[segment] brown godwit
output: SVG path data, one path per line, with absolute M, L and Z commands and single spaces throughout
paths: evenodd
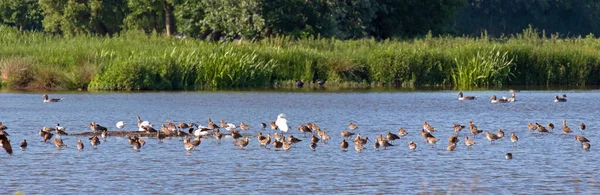
M 458 124 L 454 124 L 453 127 L 454 132 L 458 134 L 461 130 L 465 128 L 465 126 L 463 125 Z
M 347 150 L 349 144 L 348 143 L 345 139 L 343 139 L 340 145 L 344 151 Z
M 585 144 L 584 142 L 582 146 L 584 150 L 589 151 L 590 149 L 590 143 L 589 142 L 585 142 Z
M 354 147 L 357 152 L 360 153 L 363 149 L 364 151 L 364 145 L 362 143 L 358 143 L 356 141 Z
M 576 140 L 582 143 L 590 142 L 586 137 L 582 136 L 575 136 L 575 140 Z
M 387 140 L 392 141 L 399 139 L 401 138 L 397 135 L 390 132 L 388 132 L 387 136 Z
M 53 142 L 57 148 L 60 148 L 65 147 L 67 146 L 63 143 L 62 139 L 58 138 L 60 139 L 55 138 L 54 137 Z
M 566 120 L 563 120 L 563 125 L 562 129 L 564 134 L 568 134 L 573 132 L 566 124 Z
M 81 140 L 79 139 L 78 138 L 77 145 L 78 150 L 83 150 L 84 148 L 84 146 Z
M 454 135 L 450 136 L 448 140 L 449 144 L 454 143 L 458 143 L 459 139 L 458 141 L 458 137 L 457 135 Z
M 415 143 L 412 141 L 411 140 L 408 144 L 410 150 L 414 150 L 412 151 L 416 150 L 417 146 L 416 143 Z
M 511 135 L 511 141 L 513 144 L 513 145 L 517 143 L 518 142 L 518 138 L 514 132 L 512 132 Z
M 339 133 L 343 136 L 341 137 L 348 138 L 352 136 L 356 134 L 352 132 L 342 131 Z
M 553 123 L 548 123 L 548 125 L 547 125 L 549 130 L 552 131 L 554 130 L 555 126 Z
M 266 138 L 265 136 L 265 138 L 261 140 L 259 138 L 259 142 L 261 146 L 265 147 L 271 143 L 271 137 L 269 133 Z
M 424 128 L 427 132 L 431 133 L 436 132 L 435 128 L 425 121 L 423 124 L 423 130 Z
M 241 122 L 239 127 L 240 127 L 241 130 L 249 130 L 249 125 L 248 125 L 243 122 Z
M 497 130 L 497 134 L 499 138 L 499 139 L 504 137 L 504 131 L 503 131 L 500 129 Z
M 348 127 L 350 130 L 354 130 L 358 128 L 358 126 L 354 123 L 350 123 L 348 126 Z
M 531 123 L 528 123 L 527 128 L 532 131 L 537 130 L 537 126 Z
M 242 149 L 247 146 L 249 142 L 249 138 L 247 137 L 243 140 L 239 140 L 235 142 L 234 141 L 234 146 L 240 146 L 241 149 L 242 147 Z
M 237 139 L 242 137 L 242 135 L 240 134 L 241 133 L 235 130 L 234 130 L 230 132 L 232 133 L 231 134 L 232 138 L 237 140 Z
M 313 134 L 311 137 L 311 143 L 316 143 L 320 141 L 320 139 L 316 136 Z
M 457 144 L 455 143 L 451 143 L 447 146 L 446 150 L 449 151 L 454 151 L 454 149 L 455 149 Z
M 469 139 L 469 137 L 467 136 L 465 136 L 465 145 L 468 147 L 466 148 L 470 148 L 471 146 L 476 144 L 477 143 L 473 140 Z
M 291 144 L 295 144 L 300 142 L 303 141 L 297 138 L 292 135 L 289 135 L 288 138 L 288 142 L 293 143 Z
M 398 131 L 398 135 L 403 137 L 409 134 L 407 133 L 409 132 L 405 132 L 407 131 L 402 128 L 399 128 Z
M 92 147 L 96 148 L 98 144 L 99 146 L 100 142 L 99 138 L 95 135 L 90 138 L 89 139 L 92 146 Z
M 7 134 L 0 134 L 0 144 L 9 155 L 11 155 L 13 153 L 11 143 L 10 145 L 10 141 L 6 135 Z
M 495 134 L 491 133 L 487 131 L 486 132 L 486 138 L 492 143 L 490 144 L 494 144 L 496 142 L 494 141 L 500 138 Z

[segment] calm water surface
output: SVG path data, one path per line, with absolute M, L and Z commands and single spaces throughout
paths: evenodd
M 457 101 L 456 91 L 308 93 L 288 92 L 213 92 L 91 93 L 50 94 L 51 97 L 64 97 L 65 101 L 58 103 L 43 103 L 40 93 L 0 93 L 0 121 L 7 125 L 15 151 L 12 157 L 0 151 L 0 184 L 6 194 L 22 190 L 29 194 L 63 193 L 78 194 L 87 193 L 109 194 L 138 193 L 269 194 L 281 193 L 294 194 L 376 194 L 435 193 L 439 192 L 501 194 L 580 193 L 591 194 L 600 191 L 600 167 L 597 163 L 600 123 L 597 119 L 600 113 L 600 90 L 540 91 L 523 91 L 517 94 L 517 102 L 498 105 L 489 104 L 490 95 L 509 96 L 508 91 L 469 91 L 464 94 L 480 97 L 473 101 Z M 217 145 L 212 138 L 203 139 L 202 144 L 190 153 L 186 153 L 180 138 L 170 138 L 159 144 L 156 139 L 144 138 L 147 143 L 139 152 L 135 152 L 123 137 L 110 137 L 96 149 L 91 149 L 87 137 L 62 136 L 67 148 L 57 150 L 53 144 L 40 142 L 39 128 L 59 123 L 72 133 L 89 131 L 87 124 L 93 121 L 116 131 L 115 123 L 122 120 L 128 123 L 126 130 L 136 130 L 137 114 L 158 126 L 168 120 L 206 124 L 207 117 L 234 123 L 246 122 L 251 125 L 251 130 L 243 133 L 251 136 L 250 144 L 244 151 L 234 147 L 230 138 Z M 286 152 L 259 148 L 256 138 L 260 123 L 275 120 L 278 113 L 285 113 L 295 136 L 305 140 Z M 388 150 L 374 150 L 371 142 L 361 154 L 352 150 L 341 152 L 339 131 L 348 131 L 347 126 L 351 121 L 359 125 L 357 132 L 374 139 L 378 133 L 396 132 L 401 126 L 410 133 Z M 454 123 L 466 124 L 472 119 L 479 128 L 495 132 L 500 127 L 508 136 L 514 131 L 520 138 L 518 146 L 513 146 L 508 137 L 492 145 L 481 135 L 474 139 L 478 143 L 468 151 L 463 141 L 468 130 L 461 132 L 459 145 L 453 153 L 445 151 L 448 137 L 454 134 L 451 128 Z M 573 139 L 574 135 L 562 136 L 559 128 L 552 134 L 531 133 L 526 127 L 528 122 L 553 123 L 559 126 L 564 118 L 579 136 L 579 124 L 584 121 L 588 127 L 584 135 L 591 140 L 592 150 L 586 153 Z M 315 152 L 309 149 L 309 141 L 293 128 L 308 122 L 316 123 L 333 137 L 328 144 L 320 144 Z M 439 130 L 434 135 L 440 139 L 437 147 L 425 144 L 419 132 L 423 121 L 427 121 Z M 567 93 L 569 101 L 565 103 L 553 103 L 553 96 Z M 18 150 L 18 144 L 24 139 L 28 139 L 29 147 L 24 151 Z M 76 139 L 82 139 L 86 145 L 84 152 L 76 149 Z M 407 144 L 411 139 L 419 145 L 415 152 L 409 151 Z M 503 155 L 508 152 L 513 152 L 514 160 L 506 160 Z

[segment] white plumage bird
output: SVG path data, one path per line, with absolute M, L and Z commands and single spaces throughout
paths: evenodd
M 227 131 L 232 131 L 236 129 L 237 128 L 236 125 L 235 125 L 231 123 L 227 123 L 227 125 L 228 126 L 224 127 Z
M 141 131 L 145 131 L 144 127 L 153 127 L 153 125 L 148 121 L 144 121 L 141 123 L 140 124 L 138 127 L 140 128 L 137 130 Z
M 116 127 L 120 129 L 122 132 L 123 127 L 124 128 L 126 124 L 124 121 L 120 121 L 116 123 Z
M 282 113 L 277 116 L 277 119 L 275 123 L 279 129 L 280 130 L 283 132 L 287 132 L 289 128 L 289 127 L 287 123 L 286 115 Z

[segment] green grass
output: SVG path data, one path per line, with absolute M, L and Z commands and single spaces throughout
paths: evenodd
M 112 37 L 82 36 L 68 38 L 36 32 L 19 33 L 17 29 L 0 26 L 0 79 L 4 88 L 58 89 L 65 90 L 190 90 L 224 88 L 293 86 L 295 80 L 312 81 L 318 79 L 327 79 L 327 85 L 348 86 L 362 85 L 375 86 L 455 86 L 459 88 L 484 87 L 510 85 L 600 85 L 600 40 L 592 36 L 560 39 L 555 35 L 544 37 L 534 29 L 527 29 L 521 34 L 492 40 L 484 33 L 479 37 L 433 37 L 429 34 L 423 38 L 403 41 L 392 40 L 376 41 L 372 39 L 350 40 L 326 39 L 322 38 L 293 40 L 287 37 L 276 37 L 255 42 L 229 43 L 217 43 L 198 40 L 166 38 L 159 35 L 147 35 L 142 32 L 128 31 Z

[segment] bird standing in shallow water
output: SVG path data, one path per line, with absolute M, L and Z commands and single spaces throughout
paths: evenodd
M 513 158 L 512 153 L 506 153 L 505 156 L 506 159 L 509 160 Z
M 78 150 L 83 150 L 84 148 L 84 146 L 81 140 L 79 139 L 78 138 L 77 145 Z
M 28 144 L 27 143 L 25 139 L 21 142 L 20 147 L 20 149 L 23 150 L 25 150 Z
M 451 143 L 447 146 L 446 150 L 449 151 L 454 151 L 454 149 L 455 149 L 457 144 L 455 143 Z
M 514 132 L 512 132 L 511 135 L 511 141 L 513 144 L 514 145 L 518 142 L 518 138 Z
M 278 129 L 283 132 L 288 132 L 289 128 L 289 127 L 287 123 L 286 115 L 282 113 L 277 116 L 277 120 L 276 120 L 275 124 Z
M 1 133 L 3 134 L 0 134 L 0 145 L 4 148 L 6 152 L 10 155 L 13 153 L 11 143 L 10 145 L 10 141 L 6 135 L 6 134 Z
M 582 136 L 575 136 L 575 140 L 576 140 L 582 143 L 582 144 L 585 143 L 590 142 L 586 137 Z
M 414 150 L 412 151 L 416 150 L 417 146 L 416 143 L 415 143 L 412 141 L 411 140 L 408 144 L 410 150 Z
M 243 140 L 239 140 L 235 142 L 234 141 L 234 146 L 240 146 L 241 150 L 242 149 L 248 145 L 249 143 L 249 138 L 247 137 Z
M 53 142 L 57 148 L 60 148 L 68 146 L 64 144 L 62 140 L 63 139 L 58 138 L 60 139 L 55 138 L 54 137 Z
M 500 138 L 497 135 L 486 131 L 486 138 L 492 143 L 490 144 L 494 144 L 496 142 L 494 141 Z
M 466 136 L 465 139 L 465 145 L 468 147 L 466 148 L 470 148 L 471 146 L 476 144 L 476 142 L 468 138 L 470 137 Z
M 343 151 L 346 151 L 348 147 L 349 144 L 348 143 L 345 139 L 343 139 L 340 145 L 342 147 Z
M 582 132 L 583 133 L 586 128 L 585 122 L 584 124 L 583 121 L 580 125 L 580 128 Z
M 409 134 L 407 133 L 409 132 L 405 132 L 407 131 L 402 128 L 399 128 L 398 131 L 398 135 L 402 136 L 403 137 Z
M 358 128 L 358 126 L 354 123 L 350 123 L 348 126 L 348 127 L 350 130 L 354 130 Z
M 589 151 L 590 149 L 590 143 L 587 142 L 582 145 L 582 146 L 585 151 Z
M 116 126 L 121 132 L 123 128 L 124 128 L 126 124 L 124 121 L 120 121 L 116 123 Z

